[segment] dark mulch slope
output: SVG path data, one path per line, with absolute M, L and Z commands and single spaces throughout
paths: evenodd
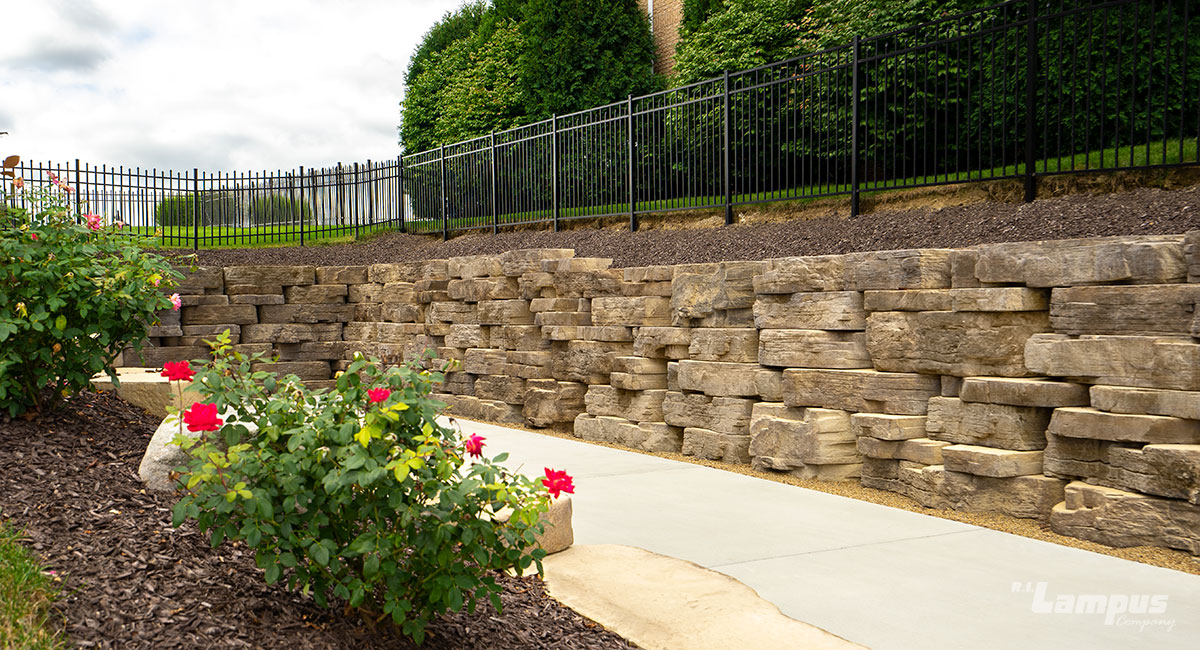
M 1082 194 L 1039 200 L 1029 204 L 988 202 L 937 209 L 883 210 L 853 218 L 825 217 L 808 220 L 702 229 L 640 231 L 583 229 L 555 232 L 543 230 L 464 235 L 443 243 L 440 238 L 391 233 L 368 241 L 347 245 L 200 251 L 199 260 L 204 265 L 273 264 L 354 265 L 497 253 L 512 249 L 546 247 L 574 248 L 579 257 L 613 257 L 615 267 L 763 259 L 802 255 L 836 254 L 860 251 L 932 247 L 962 247 L 985 243 L 1135 234 L 1177 234 L 1200 228 L 1200 185 L 1178 190 L 1142 189 L 1132 192 L 1094 195 Z
M 58 413 L 30 422 L 0 420 L 0 515 L 26 530 L 33 548 L 50 568 L 66 576 L 62 607 L 71 641 L 82 647 L 161 648 L 412 648 L 408 640 L 369 633 L 357 620 L 319 607 L 298 595 L 264 583 L 248 549 L 225 546 L 213 550 L 191 523 L 177 530 L 170 526 L 171 497 L 145 493 L 135 471 L 157 421 L 111 395 L 86 393 L 69 401 Z M 464 648 L 627 648 L 629 644 L 546 596 L 540 579 L 504 578 L 503 615 L 484 605 L 473 615 L 451 614 L 432 626 L 425 647 L 439 649 Z

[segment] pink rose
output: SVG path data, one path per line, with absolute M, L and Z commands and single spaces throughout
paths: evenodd
M 463 442 L 464 450 L 470 455 L 476 458 L 481 457 L 485 438 L 480 436 L 477 434 L 473 434 Z
M 84 216 L 86 222 L 86 226 L 91 230 L 95 231 L 101 229 L 103 226 L 103 220 L 99 215 L 89 214 Z
M 173 306 L 174 311 L 178 311 L 181 307 L 181 299 L 179 293 L 175 293 L 168 297 Z

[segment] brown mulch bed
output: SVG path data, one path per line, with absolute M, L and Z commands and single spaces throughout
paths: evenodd
M 1177 234 L 1200 228 L 1200 185 L 1176 190 L 1145 188 L 1130 192 L 1107 194 L 1079 194 L 1024 203 L 983 202 L 937 209 L 882 210 L 850 219 L 830 215 L 806 220 L 706 228 L 641 230 L 584 228 L 554 232 L 547 230 L 503 231 L 497 235 L 474 232 L 443 242 L 440 237 L 390 233 L 353 244 L 231 250 L 201 250 L 198 261 L 203 265 L 276 264 L 355 265 L 497 253 L 520 248 L 574 248 L 578 257 L 613 257 L 615 267 L 765 259 L 789 256 L 835 254 L 862 251 L 936 247 L 964 247 L 984 243 L 1138 234 Z
M 109 394 L 82 393 L 51 414 L 31 421 L 0 419 L 0 514 L 9 524 L 26 530 L 30 547 L 48 568 L 65 578 L 60 608 L 70 640 L 79 647 L 130 648 L 414 648 L 406 638 L 369 632 L 357 618 L 343 616 L 340 609 L 327 610 L 284 588 L 265 584 L 248 548 L 227 544 L 213 550 L 191 522 L 176 530 L 170 524 L 173 496 L 145 492 L 137 474 L 138 463 L 159 420 Z M 627 648 L 631 645 L 547 596 L 540 579 L 501 577 L 503 614 L 482 603 L 473 616 L 464 612 L 444 616 L 429 628 L 425 649 Z

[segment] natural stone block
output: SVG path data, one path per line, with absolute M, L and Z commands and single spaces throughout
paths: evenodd
M 188 307 L 202 305 L 226 305 L 232 303 L 227 295 L 210 294 L 181 294 L 180 299 L 181 307 Z M 173 318 L 174 324 L 178 324 L 179 318 L 179 312 L 169 309 L 157 311 L 158 316 L 166 323 Z
M 534 315 L 534 324 L 541 326 L 568 326 L 572 327 L 587 326 L 592 324 L 591 312 L 561 312 L 547 311 L 545 312 L 539 312 Z
M 351 285 L 368 283 L 368 266 L 322 266 L 315 269 L 316 283 L 321 284 L 340 284 Z
M 665 375 L 667 371 L 667 362 L 662 359 L 656 359 L 633 356 L 626 356 L 613 358 L 613 366 L 614 372 L 620 372 L 629 374 L 644 375 Z
M 701 427 L 726 433 L 748 435 L 754 400 L 726 397 L 711 397 L 700 394 L 686 394 L 669 390 L 665 395 L 663 403 L 664 419 L 667 424 L 680 427 Z
M 1039 374 L 1077 379 L 1089 383 L 1196 391 L 1200 391 L 1200 344 L 1180 339 L 1132 336 L 1085 336 L 1075 339 L 1059 334 L 1039 334 L 1030 338 L 1026 345 L 1025 355 L 1026 365 L 1031 371 Z
M 1042 475 L 1044 451 L 1017 451 L 978 446 L 957 444 L 941 448 L 943 463 L 946 470 L 956 472 L 999 478 L 1029 475 Z
M 973 249 L 962 249 L 953 251 L 951 258 L 951 284 L 953 288 L 975 288 L 983 285 L 975 276 L 975 269 L 978 259 L 978 251 Z
M 581 326 L 576 329 L 577 336 L 572 338 L 579 338 L 584 340 L 618 342 L 632 342 L 634 338 L 632 328 L 628 327 L 612 325 L 600 326 L 592 325 L 594 326 Z
M 557 293 L 554 282 L 554 274 L 543 272 L 527 272 L 518 277 L 518 285 L 521 299 L 538 299 L 553 298 Z
M 381 303 L 373 306 L 378 307 L 377 319 L 389 322 L 412 323 L 419 323 L 424 322 L 425 318 L 424 306 L 417 303 Z M 357 304 L 355 312 L 355 320 L 363 320 L 356 315 L 363 313 L 363 309 L 370 306 L 364 304 Z
M 183 277 L 175 281 L 175 285 L 171 291 L 182 295 L 220 292 L 224 285 L 224 270 L 220 267 L 198 267 L 194 270 L 184 266 L 174 266 L 173 270 L 181 273 Z
M 1093 482 L 1106 482 L 1112 473 L 1111 458 L 1113 450 L 1129 447 L 1140 448 L 1140 443 L 1115 442 L 1084 438 L 1066 437 L 1048 433 L 1043 462 L 1043 473 L 1048 476 L 1083 479 Z
M 515 299 L 520 297 L 520 293 L 517 280 L 510 277 L 482 277 L 478 278 L 456 279 L 449 282 L 447 291 L 451 299 L 469 302 L 477 302 L 487 300 L 496 300 Z
M 382 285 L 377 297 L 380 302 L 387 303 L 412 303 L 417 301 L 417 296 L 413 283 L 405 282 L 390 282 Z
M 1150 443 L 1155 444 L 1200 444 L 1200 421 L 1154 415 L 1121 414 L 1104 412 L 1089 408 L 1065 407 L 1055 409 L 1048 430 L 1052 434 L 1060 436 L 1113 441 Z
M 589 386 L 583 399 L 588 413 L 597 416 L 613 416 L 637 422 L 664 422 L 663 402 L 666 395 L 667 390 L 627 391 L 604 385 Z
M 1194 230 L 1188 232 L 1185 236 L 1185 255 L 1188 266 L 1187 282 L 1200 282 L 1200 230 Z
M 429 304 L 426 314 L 426 322 L 446 322 L 460 324 L 479 324 L 477 305 L 458 302 L 447 302 L 437 301 Z
M 614 387 L 624 390 L 637 391 L 660 389 L 664 389 L 668 387 L 667 374 L 657 375 L 638 375 L 614 371 L 610 375 L 610 384 Z
M 1072 482 L 1066 486 L 1064 501 L 1054 507 L 1049 519 L 1050 527 L 1057 533 L 1117 547 L 1140 546 L 1155 546 L 1178 549 L 1200 556 L 1200 506 L 1104 487 Z
M 584 258 L 564 257 L 541 260 L 540 270 L 546 272 L 575 272 L 579 273 L 590 272 L 597 272 L 609 269 L 613 261 L 611 258 Z
M 1021 287 L 998 287 L 994 288 L 963 288 L 950 290 L 951 302 L 951 310 L 958 312 L 1014 312 L 1043 311 L 1049 308 L 1050 298 L 1046 290 Z
M 471 278 L 504 275 L 499 256 L 479 255 L 473 256 L 452 257 L 446 260 L 447 264 L 447 272 L 450 278 Z
M 888 373 L 864 370 L 798 369 L 783 370 L 784 402 L 789 406 L 805 406 L 831 408 L 856 412 L 886 413 L 902 415 L 925 415 L 928 399 L 940 394 L 940 380 L 935 376 L 906 373 Z
M 247 343 L 265 342 L 272 343 L 297 343 L 313 341 L 336 341 L 342 339 L 342 324 L 311 324 L 289 323 L 287 324 L 252 324 L 243 326 L 241 330 L 241 341 Z
M 356 306 L 348 304 L 287 304 L 283 305 L 264 305 L 258 308 L 262 323 L 344 323 L 352 321 L 356 312 Z
M 638 356 L 654 358 L 679 359 L 688 359 L 688 350 L 691 338 L 692 330 L 684 328 L 664 327 L 640 327 L 634 331 L 634 353 Z
M 242 295 L 270 295 L 277 294 L 282 296 L 283 290 L 283 285 L 234 284 L 226 284 L 224 288 L 225 294 L 231 297 Z
M 454 324 L 450 326 L 450 331 L 446 336 L 445 342 L 448 347 L 457 348 L 484 348 L 489 347 L 488 340 L 483 328 L 479 325 L 459 324 Z
M 462 371 L 477 375 L 499 375 L 503 373 L 508 357 L 507 353 L 502 350 L 473 348 L 465 351 L 462 362 Z
M 928 407 L 927 433 L 929 438 L 959 444 L 967 444 L 1014 450 L 1040 450 L 1046 447 L 1046 431 L 1051 418 L 1051 409 L 994 404 L 965 402 L 955 398 L 936 397 L 929 400 Z
M 777 295 L 821 291 L 842 291 L 846 289 L 845 273 L 847 260 L 854 257 L 846 255 L 827 255 L 823 256 L 791 257 L 768 260 L 767 270 L 753 279 L 753 287 L 756 294 Z
M 1148 335 L 1189 335 L 1196 315 L 1196 306 L 1200 299 L 1200 285 L 1192 284 L 1170 285 L 1096 286 L 1054 288 L 1050 310 L 1051 324 L 1056 332 L 1069 335 L 1092 334 Z
M 592 298 L 606 296 L 622 296 L 623 272 L 619 269 L 592 271 L 556 271 L 551 276 L 551 285 L 559 297 L 568 298 Z M 523 282 L 532 274 L 526 274 L 521 276 Z
M 1184 255 L 1183 236 L 1139 236 L 991 244 L 978 246 L 979 257 L 974 270 L 978 280 L 989 283 L 1016 283 L 1034 287 L 1055 287 L 1117 283 L 1150 284 L 1183 282 L 1188 274 Z
M 942 450 L 950 445 L 945 442 L 923 438 L 889 441 L 866 436 L 861 436 L 856 439 L 856 450 L 864 457 L 876 459 L 901 460 L 924 465 L 940 465 L 942 461 Z
M 1115 413 L 1161 415 L 1196 420 L 1200 420 L 1200 392 L 1108 386 L 1091 386 L 1090 391 L 1090 403 L 1094 408 Z M 185 335 L 188 328 L 184 327 Z
M 363 283 L 361 284 L 352 284 L 348 285 L 347 296 L 347 302 L 353 303 L 372 302 L 379 302 L 381 293 L 384 285 L 379 283 Z
M 550 349 L 550 341 L 543 338 L 541 328 L 534 325 L 506 325 L 489 327 L 490 346 L 510 350 L 534 351 Z
M 1200 505 L 1200 445 L 1149 444 L 1139 449 L 1119 447 L 1109 449 L 1109 471 L 1103 482 L 1111 486 L 1159 496 L 1186 500 L 1192 504 Z
M 960 376 L 984 375 L 1005 376 L 1023 376 L 1031 374 L 1025 366 L 1025 343 L 1032 335 L 1049 330 L 1048 315 L 1044 312 L 875 312 L 867 320 L 867 347 L 876 369 L 897 372 L 919 372 Z
M 230 305 L 200 305 L 193 307 L 185 307 L 180 310 L 182 322 L 187 325 L 232 324 L 244 325 L 258 323 L 258 311 L 254 305 L 246 305 L 232 304 Z
M 281 361 L 335 361 L 343 358 L 346 350 L 346 343 L 342 341 L 314 341 L 299 343 L 279 343 L 275 347 Z
M 591 304 L 592 324 L 599 326 L 607 325 L 626 326 L 667 326 L 671 324 L 670 312 L 671 306 L 670 300 L 662 297 L 634 297 L 612 296 L 594 298 Z
M 715 460 L 738 464 L 749 464 L 750 460 L 749 450 L 750 436 L 746 435 L 723 433 L 701 428 L 684 428 L 681 454 L 708 460 Z
M 907 415 L 896 415 L 873 413 L 857 413 L 850 417 L 851 430 L 854 436 L 865 436 L 888 441 L 900 441 L 925 437 L 927 416 Z
M 866 328 L 867 315 L 864 309 L 862 293 L 854 291 L 820 292 L 798 293 L 785 296 L 763 295 L 754 303 L 753 311 L 755 326 L 760 329 L 862 330 Z
M 535 298 L 529 301 L 529 310 L 534 313 L 547 312 L 590 312 L 591 300 L 587 299 L 573 298 Z
M 710 265 L 702 265 L 698 268 L 690 269 L 676 267 L 671 301 L 672 323 L 678 325 L 692 319 L 702 319 L 723 311 L 749 309 L 755 302 L 753 277 L 765 270 L 766 264 L 762 262 L 722 262 L 713 270 Z
M 329 379 L 331 375 L 330 361 L 282 361 L 273 363 L 251 363 L 252 372 L 264 371 L 275 375 L 280 378 L 290 375 L 294 375 L 302 381 Z
M 796 329 L 766 329 L 759 333 L 758 362 L 765 366 L 811 368 L 848 369 L 873 368 L 866 344 L 866 334 L 862 332 L 844 332 Z
M 968 377 L 963 379 L 959 395 L 964 402 L 980 402 L 1018 406 L 1041 407 L 1085 406 L 1089 404 L 1088 387 L 1084 385 L 1075 383 L 1037 379 L 986 377 Z
M 946 375 L 940 377 L 941 383 L 941 397 L 960 397 L 961 390 L 964 383 L 964 378 Z
M 683 360 L 679 362 L 678 378 L 679 386 L 682 390 L 700 392 L 713 396 L 757 396 L 759 392 L 756 380 L 760 366 L 756 364 Z
M 629 343 L 593 341 L 573 340 L 566 342 L 566 348 L 562 353 L 555 356 L 552 365 L 552 373 L 555 378 L 564 381 L 574 381 L 590 384 L 607 384 L 612 370 L 612 358 L 619 356 L 627 356 L 632 351 Z
M 627 267 L 623 269 L 624 277 L 625 282 L 632 283 L 669 282 L 673 279 L 674 271 L 674 267 L 670 265 L 657 265 L 653 266 L 633 267 Z
M 342 338 L 346 341 L 357 341 L 371 343 L 404 343 L 414 337 L 424 334 L 424 326 L 419 323 L 353 322 L 349 322 L 343 327 Z
M 942 492 L 950 507 L 956 510 L 972 512 L 996 512 L 1014 517 L 1044 520 L 1049 518 L 1052 509 L 1063 500 L 1066 481 L 1039 475 L 996 478 L 952 471 L 946 468 L 942 485 Z
M 485 325 L 534 325 L 534 317 L 529 308 L 529 302 L 524 300 L 495 300 L 493 301 L 480 301 L 477 306 L 479 323 Z
M 315 281 L 315 267 L 311 266 L 229 266 L 224 269 L 224 285 L 312 285 Z
M 284 295 L 287 303 L 344 303 L 348 294 L 347 284 L 321 284 L 319 285 L 290 286 L 284 287 Z
M 847 268 L 847 289 L 860 291 L 869 290 L 925 289 L 949 288 L 951 284 L 951 272 L 950 259 L 953 251 L 946 249 L 913 249 L 864 253 Z
M 559 423 L 573 422 L 585 409 L 584 397 L 588 387 L 583 384 L 572 382 L 560 382 L 553 380 L 533 380 L 526 382 L 527 388 L 524 397 L 523 415 L 529 424 L 536 427 L 547 427 Z
M 580 438 L 612 443 L 653 452 L 679 452 L 682 446 L 682 429 L 658 422 L 636 423 L 616 417 L 604 416 L 599 417 L 583 414 L 576 418 L 574 426 L 574 434 Z
M 758 359 L 759 336 L 758 330 L 751 328 L 710 328 L 694 330 L 688 350 L 689 358 L 698 361 L 715 361 L 739 363 L 756 363 Z
M 500 401 L 510 404 L 523 404 L 525 396 L 525 386 L 526 380 L 515 377 L 511 377 L 503 375 L 482 375 L 475 380 L 475 394 L 479 399 Z
M 574 257 L 575 253 L 574 249 L 556 248 L 539 248 L 537 249 L 523 249 L 507 251 L 499 256 L 502 274 L 508 276 L 519 276 L 528 272 L 536 272 L 542 270 L 542 263 L 547 260 L 569 258 Z
M 259 305 L 280 305 L 285 304 L 285 297 L 281 294 L 276 293 L 274 294 L 244 294 L 232 295 L 228 297 L 230 304 Z
M 798 409 L 766 402 L 753 405 L 751 418 L 749 454 L 753 457 L 752 465 L 757 469 L 790 470 L 801 469 L 807 465 L 846 464 L 861 463 L 861 458 L 855 447 L 855 439 L 850 427 L 849 412 L 828 409 Z
M 949 289 L 926 289 L 922 290 L 896 290 L 868 291 L 864 292 L 864 308 L 868 311 L 950 311 L 952 304 L 951 293 Z
M 444 280 L 448 278 L 448 265 L 445 259 L 439 260 L 425 260 L 397 263 L 375 264 L 368 266 L 368 281 L 377 283 L 400 282 L 417 282 L 421 280 Z

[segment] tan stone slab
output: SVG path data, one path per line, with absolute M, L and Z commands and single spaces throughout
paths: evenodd
M 593 385 L 588 388 L 584 399 L 588 413 L 595 416 L 610 416 L 638 422 L 652 421 L 656 422 L 663 421 L 663 402 L 667 391 L 662 389 L 657 390 L 635 391 L 621 390 L 613 386 Z
M 451 299 L 469 302 L 477 302 L 485 300 L 496 300 L 515 299 L 520 297 L 517 279 L 508 277 L 475 277 L 477 278 L 456 279 L 449 281 L 447 291 Z
M 584 258 L 564 257 L 560 258 L 545 259 L 541 260 L 541 271 L 554 273 L 559 272 L 591 272 L 609 269 L 613 261 L 611 258 Z
M 861 463 L 861 457 L 855 447 L 855 438 L 850 429 L 849 413 L 844 411 L 814 408 L 803 409 L 787 407 L 783 404 L 762 402 L 752 406 L 749 453 L 752 457 L 752 465 L 757 469 L 793 470 L 809 465 L 846 464 Z
M 315 267 L 311 266 L 230 266 L 224 268 L 224 285 L 312 285 L 315 281 Z
M 584 396 L 588 386 L 574 382 L 561 382 L 551 379 L 532 379 L 526 382 L 526 390 L 523 396 L 523 405 L 522 412 L 527 423 L 536 427 L 547 427 L 554 424 L 571 422 L 585 410 Z
M 864 308 L 868 311 L 950 311 L 952 303 L 950 289 L 926 289 L 924 290 L 894 290 L 868 291 L 864 292 Z
M 1090 387 L 1091 405 L 1096 409 L 1117 413 L 1158 415 L 1200 420 L 1200 391 L 1184 391 L 1151 389 L 1131 387 L 1103 386 Z
M 517 300 L 508 300 L 480 301 L 477 305 L 479 322 L 485 325 L 534 325 L 534 317 L 529 308 L 529 301 L 516 299 Z
M 758 362 L 765 366 L 811 368 L 848 369 L 861 369 L 873 367 L 867 348 L 865 332 L 848 331 L 844 332 L 817 330 L 791 329 L 766 329 L 759 332 Z
M 856 255 L 853 263 L 847 265 L 847 289 L 862 291 L 867 290 L 929 289 L 949 288 L 951 284 L 951 270 L 950 259 L 953 251 L 946 249 L 908 249 L 909 250 L 873 251 Z
M 1200 391 L 1200 345 L 1188 339 L 1130 336 L 1082 336 L 1076 339 L 1060 334 L 1036 334 L 1027 341 L 1025 349 L 1025 364 L 1035 374 L 1079 379 L 1088 383 L 1195 391 Z
M 623 326 L 671 326 L 671 302 L 669 298 L 641 296 L 634 297 L 620 296 L 602 297 L 593 298 L 591 305 L 592 323 L 598 326 L 608 325 Z
M 753 286 L 756 294 L 779 295 L 817 291 L 841 291 L 846 289 L 845 272 L 847 260 L 852 256 L 840 255 L 827 255 L 771 259 L 767 261 L 767 270 L 753 279 Z
M 1047 290 L 1021 287 L 997 287 L 995 288 L 966 288 L 952 289 L 950 293 L 952 305 L 950 310 L 958 312 L 1012 312 L 1043 311 L 1049 309 L 1050 297 Z
M 463 324 L 479 324 L 478 315 L 478 309 L 476 305 L 459 302 L 445 301 L 437 301 L 429 304 L 427 312 L 427 322 L 445 322 Z
M 758 395 L 757 374 L 761 368 L 758 364 L 746 363 L 730 363 L 706 361 L 681 360 L 678 369 L 678 382 L 681 390 L 699 392 L 712 396 L 725 396 L 748 397 Z
M 1027 376 L 1033 374 L 1026 366 L 1026 341 L 1035 334 L 1050 330 L 1046 312 L 940 312 L 874 312 L 867 319 L 867 347 L 876 369 L 897 372 L 916 372 L 962 376 L 984 375 L 999 376 Z
M 950 443 L 923 438 L 889 441 L 863 436 L 856 439 L 856 447 L 862 456 L 872 459 L 906 461 L 923 465 L 940 465 L 942 461 L 942 455 L 941 450 L 947 447 Z
M 930 438 L 952 443 L 984 446 L 1022 451 L 1045 449 L 1047 427 L 1051 419 L 1051 409 L 984 403 L 964 402 L 957 398 L 935 397 L 928 401 L 927 433 Z
M 344 284 L 348 285 L 363 284 L 368 282 L 368 266 L 320 266 L 315 268 L 315 276 L 317 284 Z
M 1040 475 L 1030 475 L 998 478 L 951 471 L 946 469 L 941 487 L 942 495 L 952 509 L 970 512 L 996 512 L 1015 517 L 1042 520 L 1048 519 L 1053 508 L 1063 500 L 1065 486 L 1067 481 Z
M 759 331 L 753 328 L 704 328 L 693 331 L 688 350 L 690 359 L 701 361 L 715 361 L 739 363 L 758 363 Z
M 965 377 L 958 394 L 964 402 L 981 402 L 1019 406 L 1042 407 L 1085 406 L 1089 404 L 1088 386 L 1076 383 L 1038 379 L 987 377 Z
M 173 270 L 182 274 L 182 278 L 175 281 L 173 291 L 182 294 L 202 294 L 209 290 L 220 291 L 224 285 L 224 269 L 220 267 L 198 267 L 193 270 L 186 266 L 174 266 Z
M 978 246 L 979 257 L 975 267 L 975 275 L 980 281 L 990 283 L 1018 283 L 1033 287 L 1055 287 L 1118 283 L 1149 284 L 1183 282 L 1187 275 L 1182 234 L 1159 236 L 1130 236 L 1084 239 L 989 244 Z
M 653 358 L 680 359 L 688 358 L 688 348 L 691 340 L 692 330 L 686 328 L 666 327 L 641 327 L 634 330 L 634 353 L 638 356 Z
M 1193 283 L 1200 282 L 1200 230 L 1194 230 L 1188 232 L 1185 236 L 1185 256 L 1188 266 L 1187 281 Z
M 1155 546 L 1178 549 L 1200 556 L 1200 506 L 1173 499 L 1167 499 L 1078 482 L 1071 482 L 1066 486 L 1064 500 L 1053 508 L 1049 521 L 1051 529 L 1058 533 L 1117 547 L 1140 546 Z
M 867 436 L 882 440 L 898 441 L 921 438 L 926 437 L 926 426 L 927 416 L 878 414 L 879 413 L 856 413 L 849 418 L 853 436 Z
M 273 374 L 280 378 L 290 375 L 294 375 L 303 381 L 327 379 L 331 377 L 330 361 L 281 361 L 273 363 L 251 363 L 252 373 L 261 371 Z
M 760 329 L 859 330 L 866 330 L 867 314 L 863 306 L 863 293 L 855 291 L 813 292 L 797 293 L 784 296 L 766 295 L 760 296 L 753 304 L 754 325 Z
M 663 359 L 656 359 L 634 356 L 627 356 L 623 357 L 616 357 L 613 361 L 613 367 L 615 372 L 643 375 L 665 375 L 667 371 L 667 362 Z
M 288 286 L 284 287 L 284 295 L 287 303 L 345 303 L 349 288 L 344 284 L 320 284 L 318 285 Z
M 485 255 L 474 255 L 470 256 L 452 257 L 447 259 L 447 273 L 452 278 L 469 278 L 504 275 L 499 256 Z
M 664 389 L 668 387 L 668 380 L 666 374 L 656 375 L 649 375 L 633 374 L 613 371 L 610 376 L 610 382 L 613 387 L 624 390 L 635 391 L 639 391 L 659 389 Z
M 1200 504 L 1200 445 L 1149 444 L 1139 449 L 1133 448 L 1116 447 L 1109 450 L 1110 471 L 1106 477 L 1106 484 L 1124 489 L 1171 498 L 1184 499 L 1193 504 Z
M 570 298 L 590 298 L 606 296 L 619 296 L 623 294 L 623 273 L 619 268 L 599 271 L 561 271 L 553 273 L 550 278 L 550 286 L 559 297 Z M 522 284 L 532 275 L 527 273 L 521 276 Z M 521 297 L 540 297 L 538 296 L 527 296 L 523 287 Z
M 565 343 L 566 349 L 552 357 L 552 373 L 555 378 L 564 381 L 575 381 L 590 384 L 607 384 L 612 370 L 612 359 L 619 356 L 629 356 L 632 347 L 631 343 L 582 340 L 572 340 Z
M 926 413 L 928 399 L 941 394 L 939 377 L 909 373 L 889 373 L 866 370 L 799 369 L 783 370 L 783 401 L 789 406 L 823 407 L 858 412 L 885 413 L 904 415 L 922 415 Z
M 1055 409 L 1048 430 L 1051 434 L 1068 437 L 1125 442 L 1140 442 L 1154 444 L 1200 444 L 1200 421 L 1153 415 L 1121 414 L 1104 412 L 1089 408 L 1066 407 Z
M 255 306 L 251 305 L 229 304 L 231 305 L 200 305 L 192 307 L 184 307 L 180 310 L 181 322 L 187 325 L 236 324 L 240 325 L 258 323 L 258 312 Z
M 107 374 L 101 373 L 91 379 L 92 389 L 98 391 L 113 391 L 122 399 L 158 417 L 167 417 L 167 407 L 186 410 L 201 397 L 199 392 L 190 388 L 191 382 L 170 382 L 163 376 L 158 368 L 116 368 L 119 385 L 115 385 Z
M 1044 451 L 1017 451 L 970 445 L 957 444 L 944 447 L 941 451 L 944 466 L 947 471 L 951 471 L 998 478 L 1028 475 L 1042 475 Z
M 700 394 L 686 394 L 669 390 L 665 395 L 663 405 L 664 419 L 667 424 L 680 427 L 701 427 L 725 433 L 744 435 L 748 434 L 754 400 L 729 397 L 711 397 Z
M 283 305 L 264 305 L 258 308 L 261 323 L 344 323 L 352 320 L 357 310 L 357 306 L 348 304 L 287 304 Z
M 252 324 L 242 326 L 241 341 L 248 343 L 299 343 L 311 341 L 334 341 L 343 339 L 343 325 L 336 323 L 310 324 Z
M 655 266 L 631 267 L 623 268 L 624 278 L 626 282 L 636 283 L 657 282 L 669 282 L 673 279 L 674 271 L 674 267 L 670 265 L 653 265 Z
M 672 324 L 679 325 L 693 319 L 704 319 L 720 312 L 748 309 L 756 302 L 752 278 L 766 268 L 765 262 L 723 262 L 708 270 L 712 265 L 700 265 L 704 270 L 678 267 L 674 277 L 671 303 L 672 315 Z M 738 326 L 733 323 L 721 324 L 709 323 L 714 326 Z
M 504 275 L 511 276 L 519 276 L 525 273 L 540 271 L 542 267 L 542 261 L 574 257 L 575 253 L 574 249 L 558 248 L 539 248 L 537 249 L 523 249 L 508 251 L 500 254 L 501 270 Z
M 721 648 L 767 650 L 844 650 L 863 647 L 783 615 L 776 606 L 758 596 L 753 590 L 730 577 L 691 563 L 621 545 L 576 546 L 543 560 L 547 590 L 556 599 L 645 650 L 713 650 Z
M 540 326 L 570 326 L 574 327 L 592 325 L 591 312 L 566 312 L 544 311 L 534 314 L 533 324 Z
M 1051 324 L 1055 332 L 1072 335 L 1093 334 L 1139 335 L 1189 335 L 1196 315 L 1196 305 L 1200 300 L 1200 284 L 1172 284 L 1167 285 L 1108 286 L 1085 286 L 1054 289 L 1050 310 Z
M 749 453 L 750 436 L 745 434 L 736 434 L 713 431 L 709 429 L 696 427 L 683 429 L 682 454 L 708 460 L 715 460 L 738 464 L 749 464 L 751 459 Z
M 416 282 L 420 280 L 448 280 L 448 267 L 446 259 L 440 260 L 426 260 L 396 263 L 373 264 L 368 267 L 368 281 L 376 283 L 382 283 L 402 281 L 409 282 Z

